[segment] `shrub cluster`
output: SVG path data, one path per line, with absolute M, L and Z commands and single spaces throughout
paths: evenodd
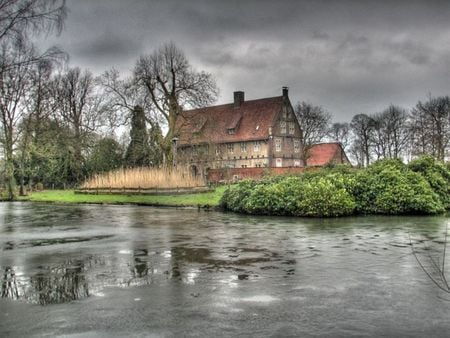
M 288 215 L 295 216 L 328 217 L 362 214 L 435 214 L 445 211 L 450 205 L 450 170 L 444 165 L 429 158 L 421 158 L 406 165 L 398 160 L 384 160 L 376 162 L 367 169 L 355 170 L 348 167 L 327 168 L 316 172 L 292 176 L 271 177 L 258 181 L 246 180 L 231 186 L 226 190 L 221 200 L 221 206 L 226 209 L 242 213 L 269 215 Z

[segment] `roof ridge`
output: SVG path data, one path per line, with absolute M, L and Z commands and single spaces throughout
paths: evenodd
M 202 107 L 186 110 L 183 111 L 183 113 L 189 113 L 189 112 L 201 110 L 215 108 L 219 108 L 232 105 L 235 103 L 231 102 L 229 103 L 223 104 L 210 106 Z M 272 100 L 277 98 L 281 99 L 284 97 L 282 96 L 273 96 L 275 97 L 259 98 L 260 99 L 246 100 L 241 103 L 243 104 L 252 103 L 256 101 Z

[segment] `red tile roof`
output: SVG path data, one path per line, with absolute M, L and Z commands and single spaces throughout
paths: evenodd
M 308 154 L 307 163 L 308 166 L 323 166 L 333 161 L 338 154 L 342 151 L 343 155 L 344 161 L 348 161 L 348 160 L 344 152 L 340 143 L 322 143 L 320 144 L 316 144 L 312 146 L 309 150 Z
M 177 120 L 176 130 L 178 131 L 179 142 L 179 146 L 206 143 L 217 143 L 236 142 L 252 140 L 261 140 L 269 138 L 269 129 L 272 125 L 277 114 L 281 110 L 283 103 L 283 96 L 246 101 L 243 102 L 240 107 L 234 108 L 234 103 L 196 109 L 183 112 Z M 234 134 L 230 128 L 234 128 Z

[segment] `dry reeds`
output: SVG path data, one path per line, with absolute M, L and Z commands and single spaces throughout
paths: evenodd
M 86 181 L 81 187 L 85 189 L 119 189 L 128 188 L 132 189 L 177 188 L 186 188 L 201 187 L 205 186 L 205 182 L 201 177 L 193 175 L 189 169 L 184 167 L 178 168 L 156 168 L 143 167 L 139 168 L 125 168 L 94 176 Z

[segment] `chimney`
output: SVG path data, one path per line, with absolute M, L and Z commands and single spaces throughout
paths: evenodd
M 282 94 L 283 98 L 288 98 L 288 87 L 284 86 L 282 89 Z
M 234 108 L 239 108 L 244 101 L 244 92 L 242 91 L 235 91 L 234 94 Z

